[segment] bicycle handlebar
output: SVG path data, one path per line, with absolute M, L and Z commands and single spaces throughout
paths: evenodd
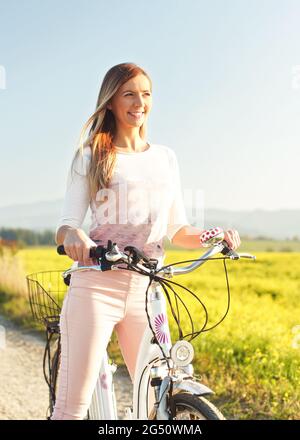
M 102 245 L 90 248 L 90 258 L 96 258 L 101 260 L 101 271 L 111 269 L 114 264 L 119 263 L 127 263 L 133 265 L 139 269 L 150 273 L 152 269 L 156 269 L 155 274 L 163 271 L 165 275 L 171 277 L 175 275 L 185 274 L 191 272 L 206 262 L 210 258 L 218 253 L 221 253 L 227 257 L 234 260 L 242 258 L 247 258 L 253 259 L 257 258 L 253 255 L 245 253 L 240 254 L 229 248 L 227 243 L 224 240 L 214 245 L 203 255 L 191 264 L 187 266 L 176 268 L 170 267 L 162 267 L 157 269 L 153 262 L 158 260 L 147 258 L 144 253 L 138 249 L 132 246 L 128 246 L 124 248 L 124 251 L 128 250 L 130 253 L 129 255 L 119 250 L 117 244 L 108 240 L 107 249 Z M 90 269 L 97 270 L 95 266 L 82 266 L 75 269 L 71 269 L 66 272 L 70 273 L 71 272 Z M 62 255 L 66 255 L 63 245 L 58 245 L 57 250 L 58 254 Z M 141 259 L 144 263 L 140 263 Z

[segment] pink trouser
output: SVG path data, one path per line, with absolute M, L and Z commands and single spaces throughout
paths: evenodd
M 145 310 L 145 294 L 149 281 L 149 277 L 124 269 L 100 272 L 90 271 L 76 272 L 72 274 L 70 285 L 64 300 L 60 320 L 61 344 L 61 360 L 55 408 L 50 420 L 61 419 L 83 419 L 86 415 L 91 402 L 93 391 L 97 381 L 102 359 L 113 331 L 115 329 L 121 351 L 133 383 L 136 360 L 141 339 L 148 323 Z

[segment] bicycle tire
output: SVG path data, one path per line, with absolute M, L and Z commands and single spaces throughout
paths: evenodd
M 50 390 L 49 391 L 49 398 L 50 416 L 52 415 L 54 408 L 56 398 L 57 386 L 57 381 L 60 364 L 60 354 L 61 356 L 60 350 L 60 346 L 58 346 L 54 353 L 51 365 L 51 382 L 53 386 L 53 390 L 54 396 Z
M 175 416 L 174 420 L 226 420 L 224 416 L 217 407 L 204 397 L 203 396 L 199 396 L 184 392 L 178 392 L 172 396 L 173 402 L 175 406 Z M 149 419 L 156 420 L 156 412 L 154 408 L 150 415 Z

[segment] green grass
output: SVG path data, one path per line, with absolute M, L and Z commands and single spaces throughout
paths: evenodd
M 257 258 L 255 262 L 248 260 L 228 261 L 227 265 L 231 292 L 231 304 L 229 312 L 225 320 L 213 330 L 202 334 L 193 341 L 195 352 L 194 367 L 197 374 L 202 376 L 202 381 L 212 388 L 216 393 L 213 398 L 227 418 L 250 419 L 300 419 L 300 349 L 292 348 L 297 336 L 296 327 L 300 322 L 300 252 L 263 252 L 257 250 L 261 242 L 255 242 L 248 245 L 244 244 L 244 251 L 255 252 Z M 172 279 L 186 286 L 199 296 L 207 308 L 209 316 L 209 325 L 213 325 L 223 316 L 227 303 L 227 292 L 223 266 L 221 261 L 211 261 L 192 273 Z M 45 270 L 64 270 L 73 263 L 67 256 L 57 256 L 55 248 L 25 248 L 16 255 L 23 263 L 23 274 Z M 0 273 L 0 311 L 11 316 L 24 326 L 33 325 L 25 291 L 15 292 L 15 288 L 4 290 Z M 178 292 L 191 310 L 196 329 L 200 329 L 204 316 L 199 304 L 182 290 L 178 288 Z M 168 250 L 165 264 L 199 256 L 199 251 L 175 250 Z M 108 349 L 110 355 L 119 363 L 123 362 L 114 335 Z M 178 333 L 174 320 L 169 312 L 169 322 L 173 339 L 175 341 Z M 188 321 L 182 310 L 182 324 L 184 333 L 189 333 L 191 329 Z

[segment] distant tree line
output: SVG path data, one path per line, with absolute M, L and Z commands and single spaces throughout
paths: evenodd
M 13 244 L 19 247 L 34 245 L 55 245 L 55 232 L 51 230 L 46 230 L 39 232 L 27 229 L 17 228 L 0 228 L 0 244 L 6 245 Z
M 6 228 L 2 227 L 0 230 L 0 245 L 17 246 L 18 248 L 26 246 L 31 246 L 46 245 L 55 246 L 55 232 L 52 230 L 46 230 L 39 232 L 32 230 L 20 228 Z M 276 240 L 266 236 L 257 236 L 255 237 L 244 235 L 240 237 L 242 241 L 245 240 L 272 241 L 276 241 Z M 285 239 L 288 241 L 300 241 L 299 236 L 295 236 L 289 239 Z

